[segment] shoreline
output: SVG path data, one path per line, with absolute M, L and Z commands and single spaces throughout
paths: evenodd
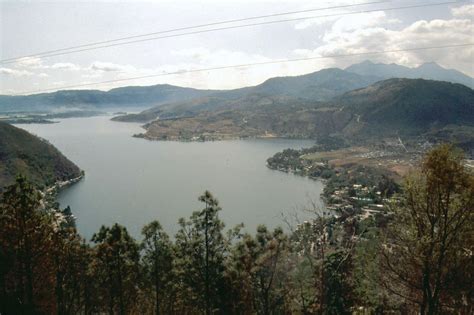
M 324 193 L 324 190 L 326 187 L 328 181 L 329 180 L 320 176 L 318 177 L 311 176 L 307 174 L 303 174 L 302 172 L 298 172 L 290 169 L 280 168 L 271 167 L 267 161 L 266 166 L 267 168 L 273 171 L 277 171 L 282 172 L 288 174 L 290 174 L 315 181 L 319 181 L 323 185 L 323 189 L 320 194 L 319 196 L 322 202 L 324 207 L 327 209 L 327 207 L 332 205 L 328 202 L 326 195 L 325 197 Z
M 260 135 L 246 136 L 228 135 L 212 136 L 206 135 L 194 136 L 190 138 L 184 137 L 150 136 L 145 133 L 133 134 L 132 137 L 136 138 L 143 139 L 150 141 L 164 141 L 187 142 L 213 142 L 218 141 L 241 140 L 245 140 L 266 139 L 270 140 L 274 139 L 295 140 L 305 140 L 314 141 L 316 140 L 311 138 L 305 137 L 290 137 L 271 135 Z
M 85 172 L 81 170 L 81 174 L 79 176 L 63 181 L 57 181 L 52 185 L 44 190 L 43 192 L 45 197 L 49 197 L 56 198 L 59 193 L 63 190 L 69 187 L 82 180 L 85 176 Z

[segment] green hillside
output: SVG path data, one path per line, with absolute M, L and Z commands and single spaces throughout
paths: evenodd
M 368 87 L 349 92 L 334 100 L 335 105 L 355 115 L 351 125 L 350 133 L 356 132 L 366 136 L 371 135 L 379 136 L 388 134 L 415 135 L 440 129 L 448 125 L 474 125 L 474 91 L 464 85 L 445 82 L 420 79 L 389 79 L 372 85 Z
M 54 146 L 39 138 L 21 129 L 5 123 L 0 123 L 0 190 L 13 182 L 18 174 L 24 175 L 35 184 L 41 187 L 52 185 L 57 181 L 63 181 L 77 177 L 81 174 L 81 170 L 57 150 Z

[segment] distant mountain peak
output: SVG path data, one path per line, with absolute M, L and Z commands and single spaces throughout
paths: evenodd
M 435 62 L 433 61 L 429 62 L 424 63 L 417 67 L 418 69 L 423 68 L 431 68 L 447 70 L 448 69 L 444 68 Z
M 412 78 L 414 79 L 418 78 L 432 80 L 444 81 L 462 84 L 474 89 L 474 79 L 467 75 L 459 71 L 452 69 L 447 69 L 432 61 L 424 63 L 417 67 L 412 68 L 393 63 L 389 64 L 379 63 L 374 63 L 367 60 L 360 63 L 354 64 L 346 68 L 345 70 L 351 72 L 361 75 L 371 75 L 380 77 L 385 79 L 394 78 Z

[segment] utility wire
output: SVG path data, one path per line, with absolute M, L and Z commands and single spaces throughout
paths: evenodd
M 200 72 L 212 71 L 244 67 L 292 62 L 295 62 L 311 60 L 335 58 L 341 58 L 355 56 L 375 55 L 380 54 L 393 53 L 397 52 L 418 51 L 436 49 L 455 48 L 471 46 L 474 46 L 474 43 L 469 43 L 467 44 L 457 44 L 438 46 L 422 47 L 399 49 L 366 52 L 347 54 L 340 54 L 320 56 L 290 59 L 282 59 L 270 61 L 222 66 L 216 67 L 195 69 L 171 72 L 134 77 L 110 80 L 98 82 L 64 86 L 57 88 L 43 89 L 30 91 L 14 94 L 15 95 L 21 95 L 36 94 L 55 90 L 59 90 L 105 84 L 128 81 L 133 80 L 150 78 L 166 76 Z
M 177 28 L 154 32 L 135 35 L 107 40 L 88 43 L 80 45 L 67 47 L 53 50 L 45 51 L 28 55 L 0 60 L 0 63 L 26 58 L 36 57 L 69 50 L 94 46 L 138 38 L 162 34 L 199 28 L 234 23 L 279 16 L 304 13 L 334 9 L 346 8 L 376 4 L 389 2 L 392 0 L 384 0 L 382 1 L 377 1 L 362 3 L 327 7 L 310 9 L 295 11 L 277 13 L 265 15 L 220 21 L 209 23 Z
M 294 18 L 281 20 L 261 22 L 234 26 L 230 26 L 196 31 L 169 35 L 135 40 L 87 48 L 63 52 L 54 53 L 42 55 L 40 58 L 45 58 L 57 56 L 104 48 L 124 45 L 155 40 L 205 33 L 239 28 L 250 27 L 295 21 L 329 17 L 350 15 L 382 11 L 392 11 L 396 10 L 417 8 L 438 6 L 452 4 L 457 4 L 466 1 L 450 1 L 448 2 L 444 2 L 423 4 L 406 6 L 387 8 L 383 8 L 366 10 L 332 14 L 304 17 Z M 0 64 L 7 64 L 16 62 L 20 58 L 4 60 L 0 60 Z

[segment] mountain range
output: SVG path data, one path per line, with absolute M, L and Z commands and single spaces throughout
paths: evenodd
M 151 86 L 132 86 L 113 89 L 108 91 L 90 90 L 63 90 L 51 93 L 46 93 L 22 96 L 18 96 L 0 95 L 0 112 L 45 111 L 53 111 L 59 109 L 84 109 L 91 110 L 112 107 L 116 108 L 125 107 L 148 107 L 167 102 L 183 100 L 206 95 L 214 91 L 199 90 L 191 88 L 181 87 L 164 84 Z
M 146 131 L 143 137 L 153 139 L 185 140 L 190 139 L 215 139 L 276 136 L 277 137 L 314 138 L 333 135 L 340 135 L 347 139 L 359 142 L 396 136 L 413 137 L 420 136 L 447 128 L 450 137 L 458 141 L 467 139 L 456 139 L 459 128 L 464 128 L 464 136 L 470 129 L 474 130 L 474 91 L 463 85 L 440 81 L 417 79 L 389 79 L 380 81 L 366 87 L 349 91 L 328 101 L 322 102 L 314 102 L 290 96 L 264 96 L 260 94 L 251 94 L 236 100 L 197 99 L 191 102 L 171 104 L 148 110 L 136 115 L 127 117 L 137 120 L 138 118 L 149 119 L 157 115 L 161 117 L 145 125 Z M 474 131 L 470 136 L 474 139 Z
M 437 80 L 463 84 L 469 87 L 473 88 L 473 79 L 456 70 L 446 69 L 434 63 L 428 63 L 416 68 L 410 68 L 393 64 L 378 64 L 368 61 L 350 66 L 344 70 L 335 68 L 325 69 L 304 75 L 289 77 L 278 77 L 269 79 L 259 85 L 231 90 L 204 90 L 163 84 L 151 86 L 132 86 L 113 89 L 108 91 L 90 90 L 64 90 L 55 92 L 21 96 L 0 95 L 0 112 L 49 111 L 60 109 L 81 109 L 128 108 L 149 108 L 178 102 L 184 103 L 198 99 L 207 99 L 211 102 L 218 102 L 222 99 L 227 100 L 235 100 L 248 95 L 279 96 L 289 96 L 317 102 L 329 100 L 348 91 L 364 87 L 387 78 L 420 78 Z M 203 103 L 203 108 L 210 105 Z
M 370 61 L 366 61 L 349 66 L 344 70 L 364 76 L 368 75 L 375 76 L 385 79 L 394 78 L 420 78 L 429 80 L 448 81 L 446 82 L 459 83 L 465 85 L 471 88 L 474 88 L 474 79 L 466 75 L 459 71 L 451 69 L 446 69 L 434 62 L 425 63 L 417 67 L 413 68 L 403 66 L 395 64 L 374 63 Z
M 288 104 L 293 103 L 309 103 L 313 104 L 319 102 L 327 101 L 345 92 L 367 86 L 381 79 L 373 76 L 363 76 L 335 68 L 331 68 L 304 75 L 291 77 L 280 77 L 270 79 L 257 86 L 240 89 L 225 91 L 221 91 L 205 96 L 177 102 L 171 102 L 155 106 L 138 114 L 133 114 L 115 118 L 118 121 L 124 121 L 145 122 L 153 120 L 159 116 L 163 118 L 172 118 L 192 116 L 203 111 L 211 111 L 227 109 L 251 109 L 264 103 L 270 98 L 279 98 L 284 97 Z

